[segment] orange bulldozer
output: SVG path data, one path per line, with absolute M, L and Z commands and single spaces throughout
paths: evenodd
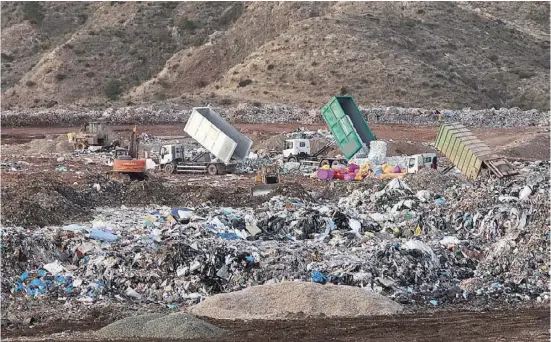
M 115 155 L 112 169 L 108 174 L 109 178 L 119 181 L 128 182 L 135 180 L 141 181 L 149 179 L 146 170 L 146 159 L 138 159 L 139 142 L 138 133 L 136 127 L 134 127 L 131 137 L 128 149 L 120 148 L 115 149 Z

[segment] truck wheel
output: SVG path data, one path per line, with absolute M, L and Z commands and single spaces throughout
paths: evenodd
M 341 164 L 340 161 L 336 160 L 333 160 L 331 164 L 333 166 L 339 166 Z
M 218 174 L 218 170 L 216 165 L 212 164 L 211 164 L 207 167 L 207 171 L 209 175 L 216 175 Z
M 75 144 L 75 149 L 79 150 L 83 150 L 86 149 L 86 145 L 83 143 L 79 143 Z
M 288 158 L 288 162 L 296 162 L 298 161 L 296 157 L 292 156 Z
M 325 159 L 321 161 L 319 165 L 321 167 L 326 166 L 327 164 L 327 166 L 331 165 L 329 161 L 330 160 Z
M 164 167 L 164 171 L 166 174 L 170 174 L 174 173 L 174 169 L 175 169 L 173 164 L 166 164 Z

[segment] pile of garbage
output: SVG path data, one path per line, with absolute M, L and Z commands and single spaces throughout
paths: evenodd
M 512 108 L 486 109 L 477 110 L 469 108 L 458 110 L 453 110 L 443 109 L 437 112 L 434 110 L 418 108 L 385 107 L 381 108 L 360 108 L 361 112 L 368 121 L 387 124 L 400 124 L 415 125 L 419 124 L 428 125 L 439 125 L 443 122 L 456 122 L 471 127 L 496 127 L 500 128 L 507 127 L 549 126 L 549 118 L 550 112 L 544 112 L 533 109 L 531 110 L 523 110 L 516 107 Z
M 1 162 L 0 165 L 1 170 L 6 171 L 18 171 L 23 170 L 28 168 L 30 164 L 28 162 L 22 161 L 18 161 L 16 162 Z
M 84 122 L 105 119 L 114 125 L 127 124 L 166 124 L 170 123 L 181 124 L 185 123 L 191 113 L 191 107 L 172 103 L 162 103 L 143 106 L 131 106 L 99 110 L 76 108 L 61 109 L 56 108 L 9 110 L 2 110 L 1 115 L 2 127 L 14 127 L 33 126 L 37 127 L 58 125 L 67 126 L 77 126 Z M 458 110 L 441 110 L 442 120 L 446 122 L 458 122 L 471 127 L 507 127 L 530 126 L 549 126 L 549 112 L 534 110 L 525 111 L 518 108 L 509 108 L 475 110 L 468 108 Z M 318 109 L 309 109 L 286 105 L 274 104 L 264 104 L 260 106 L 244 103 L 229 107 L 211 107 L 231 123 L 294 123 L 313 124 L 324 122 Z M 417 108 L 384 107 L 380 108 L 360 108 L 363 115 L 370 122 L 390 124 L 417 124 L 436 125 L 440 123 L 434 110 Z
M 478 299 L 516 301 L 548 299 L 549 269 L 549 201 L 549 163 L 516 163 L 520 175 L 507 179 L 491 179 L 477 183 L 454 182 L 452 186 L 435 190 L 420 189 L 407 184 L 407 180 L 394 179 L 381 188 L 359 189 L 334 201 L 300 199 L 278 195 L 255 207 L 219 207 L 204 205 L 193 208 L 159 206 L 97 209 L 93 222 L 29 229 L 5 226 L 2 230 L 2 290 L 5 300 L 18 296 L 37 297 L 44 296 L 60 300 L 83 302 L 122 300 L 177 306 L 194 303 L 213 294 L 236 291 L 250 286 L 277 283 L 287 279 L 364 287 L 405 304 L 438 305 L 467 302 Z

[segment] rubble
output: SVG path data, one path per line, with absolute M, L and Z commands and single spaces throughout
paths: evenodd
M 188 118 L 191 113 L 191 107 L 169 103 L 133 106 L 96 110 L 77 108 L 62 109 L 58 108 L 41 109 L 3 110 L 1 114 L 2 127 L 43 126 L 76 126 L 84 122 L 105 119 L 113 125 L 124 124 L 165 124 L 174 123 L 183 124 Z M 530 126 L 549 126 L 549 112 L 541 112 L 537 110 L 529 110 L 525 111 L 518 108 L 508 108 L 475 110 L 468 108 L 458 110 L 441 110 L 444 122 L 456 122 L 473 127 L 507 127 Z M 250 104 L 242 103 L 236 106 L 228 107 L 211 107 L 231 123 L 293 123 L 297 122 L 305 124 L 321 123 L 322 119 L 318 109 L 308 109 L 285 105 L 271 104 L 256 106 Z M 368 121 L 389 124 L 406 124 L 439 125 L 432 109 L 407 108 L 395 107 L 370 108 L 360 107 L 362 114 Z

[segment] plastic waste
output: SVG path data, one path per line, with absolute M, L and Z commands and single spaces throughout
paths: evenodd
M 453 236 L 447 236 L 440 240 L 440 244 L 446 246 L 451 246 L 458 245 L 460 244 L 460 240 L 457 237 Z
M 520 192 L 519 195 L 519 199 L 522 200 L 528 199 L 532 193 L 533 190 L 532 189 L 530 186 L 526 185 Z
M 442 206 L 443 205 L 447 202 L 446 201 L 444 198 L 440 197 L 440 198 L 435 199 L 435 203 Z
M 95 229 L 95 230 L 90 231 L 90 237 L 93 239 L 108 242 L 114 242 L 118 240 L 120 238 L 116 235 L 102 230 Z
M 426 201 L 430 200 L 431 195 L 430 191 L 426 190 L 421 190 L 416 193 L 416 197 L 421 201 L 424 202 L 428 202 Z
M 411 188 L 403 181 L 397 178 L 394 178 L 386 185 L 385 190 L 407 190 L 411 192 Z
M 48 264 L 44 264 L 43 269 L 44 269 L 50 273 L 55 276 L 64 271 L 64 268 L 57 260 L 53 262 Z
M 436 263 L 438 261 L 436 256 L 433 251 L 432 248 L 423 242 L 418 240 L 410 240 L 400 246 L 402 249 L 409 250 L 416 250 L 428 255 L 431 257 L 432 261 Z
M 219 233 L 215 236 L 221 238 L 225 240 L 239 240 L 240 238 L 237 234 L 233 233 Z
M 317 271 L 313 271 L 311 275 L 311 278 L 312 282 L 317 283 L 323 284 L 327 283 L 327 279 L 325 275 L 321 272 Z
M 140 299 L 142 298 L 142 295 L 135 291 L 133 288 L 129 287 L 128 287 L 126 291 L 126 295 L 135 299 L 141 300 Z

